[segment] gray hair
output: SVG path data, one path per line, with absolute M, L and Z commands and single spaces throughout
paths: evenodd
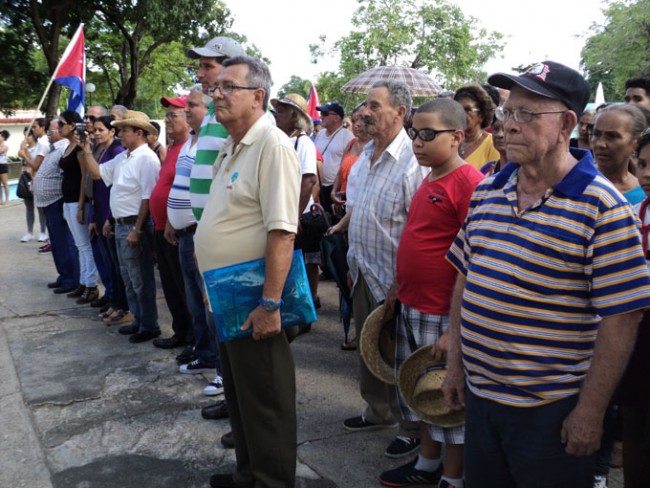
M 383 81 L 378 81 L 373 84 L 372 88 L 378 88 L 385 87 L 388 91 L 389 97 L 393 108 L 397 108 L 404 105 L 406 108 L 404 119 L 405 123 L 411 112 L 412 100 L 408 86 L 402 82 L 390 80 L 381 80 Z
M 121 117 L 124 118 L 125 116 L 126 111 L 128 110 L 127 107 L 126 107 L 122 105 L 113 105 L 111 109 L 111 113 L 114 109 L 115 110 L 119 112 Z
M 639 138 L 643 132 L 648 126 L 647 120 L 642 110 L 634 104 L 617 103 L 609 105 L 596 113 L 596 117 L 604 113 L 614 111 L 621 111 L 626 113 L 629 115 L 632 122 L 631 133 L 634 138 Z
M 212 100 L 212 98 L 208 95 L 204 93 L 203 92 L 203 88 L 201 84 L 196 84 L 189 89 L 190 93 L 193 92 L 200 92 L 202 96 L 202 101 L 207 107 Z
M 247 83 L 251 86 L 263 89 L 265 93 L 263 104 L 263 109 L 265 110 L 269 103 L 270 97 L 270 90 L 273 83 L 269 69 L 267 65 L 259 59 L 249 56 L 235 56 L 237 57 L 228 58 L 223 61 L 222 65 L 224 68 L 237 65 L 246 65 L 250 68 L 246 78 Z

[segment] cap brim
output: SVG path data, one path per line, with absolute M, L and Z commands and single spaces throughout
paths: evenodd
M 192 59 L 198 59 L 202 57 L 215 58 L 224 58 L 228 57 L 226 54 L 213 50 L 204 47 L 202 48 L 192 48 L 187 51 L 186 56 Z
M 561 98 L 556 94 L 540 85 L 535 78 L 536 77 L 512 75 L 504 73 L 497 73 L 488 77 L 488 83 L 493 86 L 504 89 L 511 90 L 513 85 L 517 85 L 526 90 L 541 96 L 557 100 Z

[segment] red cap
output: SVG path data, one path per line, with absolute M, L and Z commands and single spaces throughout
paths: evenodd
M 188 95 L 182 95 L 182 96 L 174 98 L 169 97 L 165 97 L 161 98 L 160 103 L 166 108 L 170 106 L 182 108 L 185 108 Z

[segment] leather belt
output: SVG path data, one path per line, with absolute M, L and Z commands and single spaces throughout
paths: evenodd
M 175 230 L 176 235 L 180 237 L 190 235 L 194 235 L 198 224 L 195 223 L 183 229 Z
M 116 223 L 122 225 L 130 225 L 135 224 L 137 220 L 137 216 L 126 216 L 128 217 L 116 218 L 115 219 Z

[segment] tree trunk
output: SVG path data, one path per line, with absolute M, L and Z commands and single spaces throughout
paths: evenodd
M 58 114 L 58 109 L 61 92 L 61 85 L 55 82 L 53 82 L 48 95 L 46 108 L 45 112 L 47 117 L 49 118 L 53 117 Z

